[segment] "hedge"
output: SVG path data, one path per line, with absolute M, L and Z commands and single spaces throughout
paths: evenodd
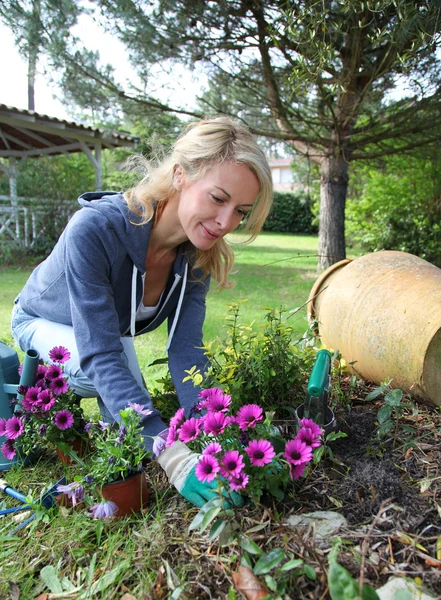
M 314 216 L 311 211 L 308 197 L 303 190 L 294 192 L 274 192 L 274 202 L 270 213 L 263 227 L 264 231 L 284 233 L 311 234 L 317 233 L 318 229 L 312 222 Z

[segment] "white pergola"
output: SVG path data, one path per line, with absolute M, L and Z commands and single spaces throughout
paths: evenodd
M 64 154 L 76 152 L 84 152 L 93 166 L 95 173 L 95 186 L 97 190 L 102 189 L 102 172 L 101 153 L 103 148 L 113 148 L 125 146 L 135 148 L 140 139 L 129 134 L 113 131 L 105 131 L 30 111 L 0 104 L 0 158 L 8 158 L 8 164 L 0 163 L 0 167 L 9 178 L 11 199 L 16 196 L 17 162 L 23 159 L 43 156 Z

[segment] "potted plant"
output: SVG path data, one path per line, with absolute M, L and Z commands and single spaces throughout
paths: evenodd
M 148 503 L 148 490 L 143 466 L 150 453 L 146 450 L 140 422 L 142 415 L 150 413 L 140 405 L 131 403 L 126 409 L 120 411 L 120 420 L 112 424 L 101 422 L 89 424 L 87 428 L 91 444 L 91 450 L 87 461 L 76 458 L 84 473 L 77 477 L 73 483 L 65 486 L 59 486 L 58 490 L 67 494 L 74 505 L 78 502 L 83 501 L 90 505 L 89 510 L 94 518 L 105 518 L 115 516 L 122 516 L 138 511 Z
M 36 380 L 34 386 L 19 386 L 18 391 L 19 398 L 16 402 L 12 417 L 8 419 L 0 419 L 0 435 L 4 435 L 6 439 L 1 448 L 2 454 L 10 461 L 16 454 L 27 456 L 33 454 L 38 448 L 55 446 L 61 455 L 62 460 L 68 461 L 68 457 L 64 457 L 59 449 L 67 446 L 72 446 L 78 451 L 81 445 L 81 441 L 87 438 L 85 430 L 86 423 L 83 412 L 74 391 L 70 389 L 67 379 L 63 374 L 63 365 L 70 357 L 69 351 L 61 346 L 56 346 L 49 353 L 51 362 L 46 364 L 41 361 L 37 369 Z
M 225 495 L 233 491 L 247 495 L 253 500 L 258 502 L 264 492 L 269 493 L 281 501 L 289 481 L 298 479 L 304 475 L 316 448 L 320 447 L 322 431 L 311 419 L 301 419 L 296 436 L 292 439 L 287 441 L 283 439 L 278 429 L 271 424 L 273 413 L 265 414 L 260 406 L 256 404 L 242 405 L 234 415 L 231 411 L 231 397 L 218 388 L 204 389 L 200 394 L 200 400 L 195 409 L 200 415 L 185 419 L 183 409 L 179 409 L 171 420 L 166 446 L 171 446 L 178 440 L 186 444 L 201 455 L 195 469 L 195 475 L 201 482 L 210 482 L 216 478 Z

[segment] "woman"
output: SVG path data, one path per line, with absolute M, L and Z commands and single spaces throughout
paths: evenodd
M 34 270 L 16 301 L 12 321 L 13 336 L 22 350 L 35 348 L 45 361 L 54 344 L 68 347 L 72 357 L 64 366 L 71 385 L 83 397 L 98 397 L 103 418 L 112 422 L 129 403 L 144 404 L 143 430 L 147 447 L 152 448 L 152 439 L 167 427 L 153 408 L 136 359 L 133 337 L 156 329 L 167 317 L 169 335 L 167 345 L 169 365 L 180 403 L 187 415 L 196 401 L 197 392 L 191 382 L 182 383 L 186 370 L 195 365 L 203 373 L 206 361 L 202 347 L 202 328 L 205 316 L 205 301 L 211 275 L 222 286 L 227 286 L 227 277 L 233 262 L 233 254 L 224 239 L 246 217 L 245 230 L 249 231 L 251 240 L 258 234 L 271 206 L 272 196 L 271 176 L 267 161 L 248 130 L 228 117 L 218 117 L 191 124 L 176 142 L 169 156 L 136 186 L 124 194 L 112 192 L 93 192 L 82 195 L 79 200 L 83 208 L 73 216 L 49 257 Z M 173 474 L 164 466 L 171 481 L 180 489 L 175 476 L 190 473 L 183 468 L 186 457 L 172 457 Z

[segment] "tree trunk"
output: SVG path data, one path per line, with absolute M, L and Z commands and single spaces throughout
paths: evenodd
M 28 110 L 33 111 L 35 110 L 35 86 L 36 70 L 38 51 L 31 49 L 28 60 Z
M 341 155 L 337 157 L 331 156 L 323 160 L 321 166 L 320 216 L 319 233 L 319 248 L 318 271 L 323 270 L 346 257 L 345 240 L 345 206 L 348 184 L 348 164 Z

